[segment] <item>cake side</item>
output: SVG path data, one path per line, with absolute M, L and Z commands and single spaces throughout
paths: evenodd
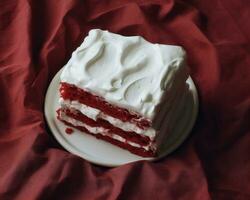
M 79 88 L 77 89 L 79 93 L 68 94 L 72 92 L 72 85 L 65 83 L 61 83 L 61 87 L 60 92 L 61 97 L 59 101 L 60 105 L 60 109 L 57 111 L 58 119 L 70 126 L 72 126 L 80 130 L 87 130 L 87 133 L 91 134 L 98 138 L 109 138 L 112 144 L 116 143 L 120 144 L 121 142 L 125 144 L 121 145 L 126 149 L 138 155 L 146 157 L 154 155 L 156 151 L 155 144 L 155 138 L 156 132 L 152 127 L 151 129 L 151 124 L 145 123 L 140 124 L 139 122 L 143 119 L 141 116 L 130 113 L 130 111 L 122 109 L 107 102 L 103 100 L 103 98 L 99 97 L 88 92 L 87 96 L 85 91 Z M 79 101 L 79 99 L 87 97 L 87 101 Z M 110 116 L 107 112 L 107 108 L 112 114 Z M 65 87 L 66 84 L 69 87 Z M 94 97 L 95 101 L 92 101 Z M 134 118 L 129 118 L 132 116 Z

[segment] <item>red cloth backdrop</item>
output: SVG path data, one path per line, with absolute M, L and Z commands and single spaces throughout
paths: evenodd
M 198 200 L 215 199 L 235 200 L 250 199 L 250 54 L 250 27 L 249 23 L 250 13 L 250 2 L 246 0 L 147 0 L 133 1 L 115 0 L 111 1 L 103 0 L 40 0 L 0 0 L 0 172 L 0 200 L 16 200 L 93 199 L 131 199 Z M 55 73 L 66 63 L 74 49 L 79 46 L 91 28 L 99 28 L 126 35 L 141 35 L 151 42 L 182 45 L 186 49 L 192 76 L 198 88 L 200 101 L 199 117 L 190 137 L 179 149 L 158 163 L 139 162 L 114 168 L 105 168 L 94 165 L 62 149 L 52 136 L 44 119 L 43 106 L 46 89 Z

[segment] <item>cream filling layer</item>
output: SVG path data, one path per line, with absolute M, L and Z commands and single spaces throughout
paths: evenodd
M 126 139 L 118 135 L 114 134 L 108 132 L 108 129 L 107 129 L 100 127 L 93 127 L 86 124 L 82 122 L 67 116 L 64 112 L 60 112 L 60 119 L 61 119 L 75 126 L 80 126 L 86 128 L 90 133 L 95 134 L 100 134 L 104 136 L 107 136 L 121 142 L 126 143 L 134 147 L 141 148 L 145 149 L 146 151 L 150 150 L 151 143 L 148 145 L 147 146 L 143 146 L 139 144 L 130 141 L 126 141 Z
M 153 128 L 149 128 L 145 130 L 144 130 L 140 128 L 134 124 L 128 122 L 124 122 L 118 119 L 108 115 L 104 113 L 100 110 L 80 103 L 78 101 L 74 101 L 64 100 L 62 97 L 61 99 L 60 97 L 59 102 L 62 108 L 76 109 L 89 118 L 90 118 L 96 121 L 98 117 L 99 118 L 104 119 L 114 126 L 119 128 L 123 130 L 128 132 L 131 131 L 135 132 L 138 134 L 142 134 L 147 136 L 151 139 L 155 138 L 156 132 Z

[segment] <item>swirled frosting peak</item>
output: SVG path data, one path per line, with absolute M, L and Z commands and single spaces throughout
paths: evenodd
M 78 87 L 89 91 L 95 94 L 103 97 L 106 101 L 138 113 L 143 116 L 152 120 L 155 114 L 157 105 L 160 103 L 165 92 L 171 88 L 172 83 L 175 79 L 176 74 L 180 75 L 179 70 L 184 72 L 185 64 L 185 53 L 183 49 L 178 46 L 158 44 L 153 44 L 147 41 L 143 38 L 139 36 L 133 36 L 127 37 L 120 35 L 97 29 L 92 29 L 82 44 L 74 51 L 70 60 L 65 66 L 61 75 L 61 81 L 76 85 Z

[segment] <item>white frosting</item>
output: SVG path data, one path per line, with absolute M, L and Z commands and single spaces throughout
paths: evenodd
M 156 145 L 159 146 L 162 144 L 162 141 L 166 141 L 166 139 L 169 135 L 172 130 L 172 127 L 177 126 L 179 126 L 178 125 L 175 120 L 178 116 L 181 116 L 182 109 L 183 105 L 185 105 L 187 97 L 188 90 L 188 86 L 185 84 L 183 89 L 181 91 L 183 92 L 179 92 L 176 97 L 175 100 L 170 107 L 170 109 L 165 111 L 166 112 L 162 113 L 164 117 L 161 118 L 162 121 L 159 120 L 160 130 L 160 134 L 157 134 L 156 141 Z
M 59 99 L 59 100 L 61 107 L 70 109 L 74 109 L 79 111 L 86 116 L 96 121 L 98 117 L 99 118 L 104 119 L 114 126 L 119 128 L 125 131 L 131 131 L 136 132 L 136 133 L 145 135 L 151 138 L 152 140 L 155 136 L 155 132 L 156 132 L 153 128 L 149 128 L 145 130 L 144 130 L 140 128 L 136 125 L 132 123 L 128 122 L 124 122 L 118 119 L 111 116 L 107 115 L 98 109 L 82 104 L 77 101 L 73 101 L 65 100 L 62 98 Z
M 104 128 L 100 127 L 93 127 L 86 124 L 82 122 L 67 116 L 65 113 L 61 112 L 60 114 L 60 118 L 65 121 L 70 123 L 75 126 L 78 126 L 86 128 L 87 130 L 93 134 L 101 134 L 101 135 L 110 137 L 118 141 L 123 142 L 135 147 L 142 148 L 146 150 L 149 150 L 151 147 L 151 142 L 149 145 L 143 146 L 139 144 L 129 141 L 128 141 L 124 138 L 118 135 L 114 134 L 108 133 L 108 130 Z
M 74 51 L 70 60 L 65 66 L 61 75 L 61 81 L 69 83 L 103 97 L 109 102 L 121 107 L 134 111 L 147 118 L 153 120 L 156 112 L 156 107 L 161 101 L 163 94 L 171 88 L 174 77 L 180 71 L 187 72 L 181 69 L 186 68 L 185 61 L 185 52 L 181 47 L 161 44 L 153 44 L 138 36 L 127 37 L 93 28 L 82 44 Z M 95 118 L 95 114 L 91 113 L 92 117 Z

